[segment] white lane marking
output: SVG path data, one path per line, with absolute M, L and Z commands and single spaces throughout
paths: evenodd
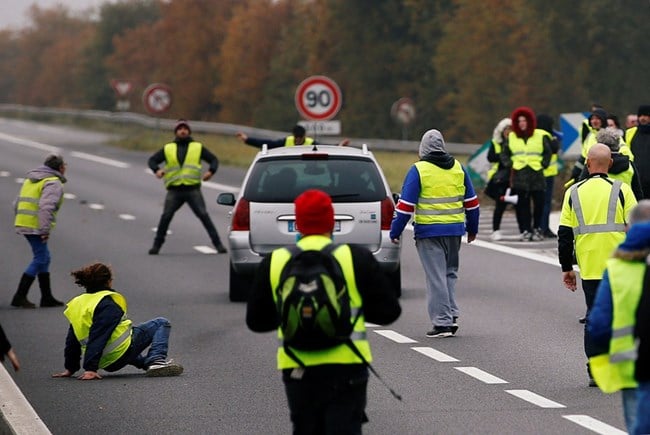
M 232 186 L 208 181 L 206 181 L 201 184 L 204 186 L 215 190 L 228 191 L 235 191 L 235 192 L 239 190 L 239 187 Z
M 459 360 L 451 356 L 436 350 L 430 347 L 412 347 L 412 349 L 422 354 L 439 362 L 458 362 Z
M 75 199 L 78 197 L 74 194 L 70 193 L 64 193 L 64 198 L 69 199 Z
M 60 153 L 62 149 L 50 145 L 26 139 L 10 135 L 4 133 L 0 133 L 0 139 L 2 139 L 15 143 L 29 147 L 49 152 L 53 152 Z
M 417 343 L 417 341 L 396 332 L 391 330 L 375 330 L 374 332 L 387 338 L 398 343 Z
M 16 179 L 15 177 L 15 182 L 18 184 L 22 184 L 25 180 L 25 178 L 21 177 L 17 177 Z
M 455 369 L 460 371 L 481 381 L 487 384 L 504 384 L 509 382 L 504 380 L 475 367 L 454 367 Z
M 365 322 L 365 326 L 368 328 L 373 328 L 378 327 L 381 325 L 373 324 L 375 323 Z
M 166 235 L 171 235 L 172 233 L 172 232 L 169 228 L 166 233 Z M 157 227 L 153 227 L 152 230 L 153 232 L 157 232 Z
M 483 241 L 477 239 L 471 244 L 473 245 L 516 256 L 555 266 L 560 267 L 559 261 L 555 258 L 550 257 L 540 254 L 524 251 L 518 249 Z
M 566 408 L 566 406 L 559 403 L 546 398 L 530 391 L 526 390 L 504 390 L 508 393 L 514 396 L 533 404 L 543 408 Z
M 596 419 L 586 415 L 564 415 L 563 418 L 567 419 L 579 425 L 599 434 L 604 435 L 625 435 L 628 433 L 626 431 L 620 430 L 612 426 L 602 422 Z
M 11 175 L 10 172 L 6 171 L 0 171 L 0 177 L 9 177 Z
M 115 167 L 122 168 L 129 168 L 130 164 L 116 160 L 102 157 L 86 153 L 74 151 L 70 153 L 70 156 L 82 159 Z
M 106 207 L 102 204 L 94 203 L 92 203 L 88 205 L 89 208 L 95 210 L 102 210 Z
M 120 214 L 119 217 L 120 218 L 124 220 L 131 221 L 131 220 L 135 220 L 136 218 L 135 216 L 128 214 Z
M 194 249 L 204 254 L 216 254 L 217 252 L 215 249 L 208 246 L 202 245 L 196 245 L 198 246 L 194 246 Z

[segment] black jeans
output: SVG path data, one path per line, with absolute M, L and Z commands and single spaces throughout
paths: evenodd
M 163 212 L 158 225 L 154 243 L 161 246 L 164 243 L 166 234 L 172 219 L 175 213 L 183 204 L 187 203 L 202 223 L 208 233 L 211 240 L 214 245 L 220 244 L 220 239 L 216 229 L 208 214 L 203 196 L 199 187 L 186 190 L 178 190 L 172 189 L 168 190 L 165 200 Z
M 351 366 L 339 365 L 326 367 L 333 370 L 319 371 L 320 367 L 307 368 L 302 379 L 292 379 L 290 375 L 291 370 L 284 370 L 283 379 L 289 406 L 294 435 L 320 434 L 335 435 L 360 435 L 362 423 L 366 421 L 365 410 L 367 395 L 368 369 L 360 364 Z
M 601 280 L 595 280 L 581 280 L 583 290 L 585 298 L 586 306 L 586 312 L 585 316 L 588 318 L 589 313 L 593 305 L 598 288 Z M 595 354 L 595 349 L 590 345 L 590 341 L 587 338 L 587 321 L 584 325 L 584 342 L 585 352 L 587 356 Z
M 531 232 L 535 228 L 540 228 L 544 204 L 544 197 L 545 193 L 543 189 L 542 191 L 514 191 L 513 194 L 519 195 L 516 207 L 516 215 L 520 233 L 526 231 Z M 531 198 L 532 200 L 532 215 L 531 212 Z

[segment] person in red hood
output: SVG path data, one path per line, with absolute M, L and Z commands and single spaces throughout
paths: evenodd
M 544 195 L 546 187 L 546 183 L 543 170 L 548 167 L 552 153 L 551 148 L 551 134 L 536 128 L 536 115 L 530 107 L 518 107 L 511 113 L 512 129 L 509 135 L 508 142 L 502 154 L 505 164 L 512 167 L 510 184 L 513 194 L 518 195 L 518 201 L 516 205 L 516 216 L 522 240 L 530 241 L 537 240 L 543 240 L 543 233 L 540 227 L 544 203 Z M 533 205 L 531 214 L 531 199 Z

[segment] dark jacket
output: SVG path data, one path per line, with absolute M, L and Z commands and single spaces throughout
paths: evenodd
M 110 296 L 105 296 L 96 307 L 93 316 L 93 321 L 89 333 L 88 341 L 84 358 L 83 367 L 85 371 L 97 371 L 99 367 L 99 362 L 103 351 L 114 330 L 119 324 L 124 314 L 124 312 L 113 300 Z M 70 325 L 66 339 L 66 344 L 64 353 L 65 357 L 65 368 L 73 373 L 80 369 L 81 346 L 74 333 L 72 326 Z
M 177 144 L 177 157 L 180 164 L 184 163 L 187 153 L 189 143 L 195 141 L 190 137 L 185 138 L 175 138 L 174 142 Z M 219 163 L 218 158 L 204 146 L 202 146 L 200 159 L 207 162 L 209 165 L 209 170 L 212 174 L 216 174 Z M 159 168 L 160 165 L 166 161 L 163 147 L 149 158 L 148 163 L 149 168 L 155 173 Z M 169 186 L 167 190 L 186 190 L 199 189 L 200 185 L 182 185 L 178 186 Z
M 626 171 L 631 166 L 634 172 L 631 182 L 631 187 L 637 201 L 643 199 L 643 191 L 638 173 L 638 170 L 634 162 L 631 161 L 628 156 L 613 151 L 611 155 L 613 162 L 612 167 L 609 169 L 608 174 L 617 175 Z M 579 177 L 578 182 L 589 177 L 588 169 L 584 167 Z
M 4 357 L 12 347 L 8 339 L 5 334 L 1 325 L 0 326 L 0 360 L 3 360 Z
M 650 125 L 639 125 L 636 132 L 630 141 L 630 148 L 635 157 L 635 163 L 639 174 L 641 186 L 645 199 L 650 199 Z

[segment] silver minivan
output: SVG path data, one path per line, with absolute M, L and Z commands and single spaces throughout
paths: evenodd
M 389 237 L 390 225 L 393 217 L 396 197 L 391 193 L 390 188 L 377 161 L 364 144 L 362 148 L 318 145 L 274 148 L 269 150 L 264 146 L 254 159 L 249 168 L 237 198 L 233 193 L 220 193 L 217 199 L 218 204 L 234 206 L 228 231 L 228 240 L 230 251 L 230 272 L 229 295 L 231 301 L 245 301 L 257 267 L 263 257 L 277 248 L 294 244 L 297 239 L 293 201 L 301 193 L 308 189 L 316 188 L 326 192 L 332 197 L 335 215 L 334 243 L 358 244 L 369 248 L 397 289 L 401 286 L 400 245 L 392 244 Z

